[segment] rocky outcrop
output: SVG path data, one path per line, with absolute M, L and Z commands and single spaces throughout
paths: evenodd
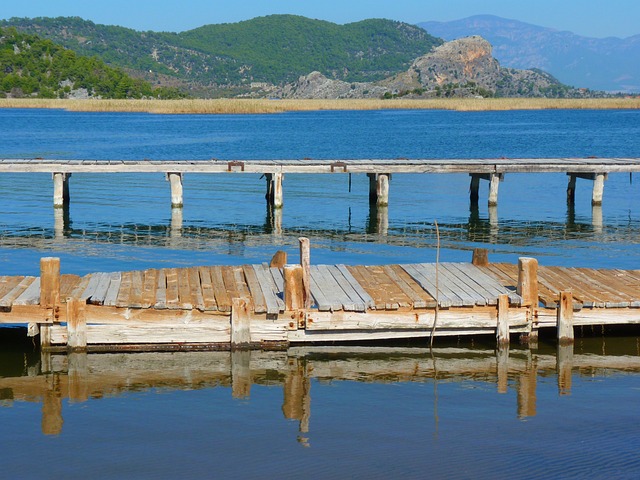
M 408 71 L 375 83 L 351 83 L 328 78 L 317 71 L 301 77 L 296 82 L 285 86 L 280 93 L 283 98 L 376 98 L 394 96 L 435 97 L 449 96 L 462 97 L 476 96 L 489 97 L 495 96 L 512 97 L 522 96 L 545 97 L 568 97 L 584 95 L 584 91 L 564 86 L 550 75 L 538 70 L 521 70 L 502 68 L 497 60 L 493 57 L 491 44 L 480 36 L 474 36 L 452 41 L 435 48 L 430 52 L 414 61 Z

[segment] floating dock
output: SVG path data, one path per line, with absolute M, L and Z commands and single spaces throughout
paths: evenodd
M 29 336 L 39 335 L 43 350 L 64 350 L 273 349 L 298 344 L 422 338 L 437 336 L 495 335 L 501 345 L 509 342 L 511 335 L 535 336 L 539 328 L 556 327 L 560 342 L 572 342 L 575 326 L 640 324 L 640 270 L 612 270 L 539 266 L 534 258 L 520 258 L 518 264 L 489 264 L 485 250 L 476 251 L 471 263 L 425 263 L 367 266 L 311 265 L 308 239 L 300 238 L 300 264 L 285 264 L 281 255 L 276 255 L 270 264 L 153 269 L 142 271 L 92 273 L 83 277 L 60 273 L 59 259 L 42 258 L 40 277 L 0 277 L 0 323 L 27 324 Z

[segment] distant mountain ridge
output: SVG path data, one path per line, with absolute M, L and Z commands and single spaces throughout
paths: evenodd
M 260 87 L 262 83 L 281 84 L 295 80 L 300 76 L 317 69 L 329 77 L 349 81 L 374 81 L 406 69 L 414 59 L 443 42 L 419 27 L 396 21 L 375 19 L 343 25 L 291 15 L 272 15 L 231 24 L 208 25 L 181 33 L 141 32 L 121 27 L 101 25 L 75 17 L 22 19 L 14 18 L 0 22 L 0 26 L 12 26 L 22 31 L 49 39 L 81 54 L 97 56 L 109 64 L 121 67 L 156 84 L 179 85 L 189 87 L 197 94 L 215 90 L 220 94 L 232 95 Z
M 640 34 L 623 39 L 612 37 L 601 39 L 580 36 L 570 32 L 557 30 L 490 15 L 479 15 L 448 22 L 425 22 L 418 24 L 431 34 L 449 40 L 474 35 L 479 35 L 488 40 L 494 47 L 494 55 L 503 66 L 522 69 L 538 68 L 550 73 L 566 84 L 598 90 L 636 93 L 640 91 Z

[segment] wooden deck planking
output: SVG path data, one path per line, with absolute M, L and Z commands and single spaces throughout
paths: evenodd
M 100 273 L 95 289 L 87 299 L 87 304 L 99 305 L 103 305 L 111 280 L 111 274 L 107 273 Z
M 439 264 L 440 272 L 447 281 L 451 282 L 452 288 L 466 302 L 466 306 L 472 306 L 476 305 L 481 306 L 491 305 L 493 300 L 493 305 L 497 305 L 497 298 L 491 295 L 487 295 L 485 290 L 480 288 L 480 286 L 476 283 L 466 274 L 455 268 L 453 264 L 447 262 Z
M 144 271 L 144 275 L 142 289 L 142 298 L 141 300 L 142 308 L 150 308 L 156 304 L 156 292 L 158 284 L 158 271 L 155 269 L 149 269 Z
M 110 282 L 109 287 L 105 295 L 103 303 L 106 306 L 116 306 L 118 294 L 122 278 L 122 272 L 115 272 L 110 274 Z
M 35 281 L 35 277 L 28 276 L 26 277 L 22 277 L 21 281 L 17 283 L 14 287 L 5 293 L 0 300 L 0 308 L 10 308 L 18 297 Z
M 234 266 L 229 268 L 230 272 L 236 294 L 235 298 L 237 298 L 245 300 L 247 304 L 247 308 L 255 311 L 255 307 L 253 298 L 250 291 L 249 287 L 246 281 L 246 277 L 242 266 Z
M 565 269 L 557 269 L 553 267 L 543 266 L 538 268 L 538 274 L 539 282 L 545 283 L 549 289 L 554 291 L 555 295 L 555 301 L 558 302 L 558 296 L 561 291 L 571 291 L 574 298 L 574 303 L 580 303 L 579 307 L 594 308 L 600 308 L 605 307 L 606 299 L 595 293 L 589 290 L 589 285 L 585 285 L 579 278 L 575 278 Z
M 310 279 L 310 292 L 315 304 L 319 311 L 332 311 L 335 309 L 341 310 L 341 306 L 338 302 L 334 302 L 326 296 L 322 288 L 318 284 L 319 275 L 315 275 L 311 274 Z
M 175 310 L 179 309 L 179 297 L 178 276 L 177 269 L 173 268 L 165 269 L 166 286 L 166 290 L 165 303 L 167 309 Z
M 265 313 L 268 311 L 265 297 L 257 277 L 254 269 L 249 265 L 243 265 L 242 268 L 253 302 L 254 308 L 254 312 L 258 314 Z
M 203 299 L 203 311 L 217 311 L 218 309 L 211 277 L 211 272 L 209 268 L 205 267 L 198 267 L 199 275 L 201 280 L 201 284 Z
M 326 265 L 324 266 L 333 277 L 343 291 L 350 300 L 349 304 L 343 304 L 343 309 L 346 311 L 351 311 L 366 312 L 368 301 L 361 296 L 359 292 L 365 293 L 358 284 L 358 288 L 354 288 L 354 283 L 357 284 L 350 273 L 345 269 L 341 269 L 339 265 Z
M 508 295 L 509 299 L 511 305 L 521 305 L 522 298 L 515 293 L 515 288 L 511 290 L 501 284 L 496 280 L 483 272 L 480 268 L 474 265 L 466 263 L 447 263 L 448 268 L 456 270 L 467 277 L 473 288 L 477 288 L 478 293 L 485 297 L 488 305 L 497 305 L 499 296 L 504 294 Z
M 372 308 L 376 310 L 397 310 L 400 306 L 396 303 L 394 304 L 392 300 L 378 281 L 374 273 L 370 269 L 365 266 L 348 266 L 347 268 L 352 275 L 373 300 L 373 304 Z
M 131 272 L 122 272 L 121 282 L 116 301 L 116 306 L 121 308 L 124 307 L 129 307 L 130 294 L 131 292 L 132 276 Z
M 14 300 L 13 305 L 38 305 L 40 301 L 40 277 L 35 277 L 33 282 Z
M 71 293 L 80 281 L 81 277 L 77 275 L 71 274 L 62 274 L 60 281 L 60 299 L 64 300 L 71 295 Z
M 210 270 L 213 290 L 218 308 L 219 311 L 224 312 L 231 312 L 231 299 L 225 287 L 225 286 L 222 274 L 222 267 L 218 266 L 211 266 Z
M 385 272 L 404 293 L 410 298 L 414 308 L 435 308 L 436 304 L 435 300 L 430 294 L 414 281 L 400 265 L 387 265 L 383 267 Z
M 143 294 L 143 271 L 131 271 L 131 285 L 129 301 L 129 307 L 138 309 L 143 308 L 143 302 L 142 298 Z
M 157 278 L 156 293 L 155 291 L 156 300 L 154 305 L 154 309 L 163 310 L 167 309 L 167 288 L 166 271 L 163 269 L 158 270 Z
M 359 297 L 355 300 L 345 291 L 332 270 L 326 265 L 312 265 L 310 269 L 310 273 L 317 286 L 323 290 L 324 296 L 332 301 L 332 310 L 337 311 L 341 310 L 348 311 L 356 311 L 356 306 L 359 302 Z M 361 305 L 359 312 L 364 309 L 364 305 Z M 341 276 L 340 272 L 336 268 L 336 273 Z M 312 288 L 312 296 L 314 293 Z
M 630 301 L 629 297 L 621 293 L 614 287 L 601 283 L 599 276 L 600 276 L 597 272 L 593 273 L 585 273 L 585 269 L 570 268 L 568 273 L 572 275 L 573 278 L 578 277 L 593 292 L 605 298 L 605 308 L 615 308 L 630 307 Z
M 354 277 L 346 266 L 342 264 L 335 266 L 340 272 L 345 280 L 347 281 L 353 290 L 362 301 L 366 310 L 374 307 L 375 303 L 371 297 L 358 282 Z
M 424 264 L 404 264 L 400 266 L 424 289 L 438 301 L 440 308 L 458 307 L 462 307 L 464 304 L 463 300 L 445 283 L 441 282 L 439 277 L 437 289 L 436 285 L 435 264 L 430 272 L 421 266 Z
M 283 292 L 278 290 L 277 286 L 274 281 L 268 266 L 258 265 L 252 265 L 252 267 L 258 280 L 264 296 L 268 314 L 277 314 L 285 309 L 283 298 Z

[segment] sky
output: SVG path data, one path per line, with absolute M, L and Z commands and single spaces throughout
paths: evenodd
M 580 35 L 600 38 L 609 36 L 624 37 L 640 34 L 640 0 L 632 0 L 519 0 L 225 0 L 21 0 L 17 1 L 4 1 L 0 11 L 0 18 L 78 16 L 96 23 L 122 26 L 144 31 L 150 30 L 180 32 L 208 24 L 236 22 L 270 14 L 295 14 L 342 24 L 370 18 L 385 18 L 414 24 L 426 21 L 451 21 L 479 14 L 491 14 L 560 30 L 567 30 Z

